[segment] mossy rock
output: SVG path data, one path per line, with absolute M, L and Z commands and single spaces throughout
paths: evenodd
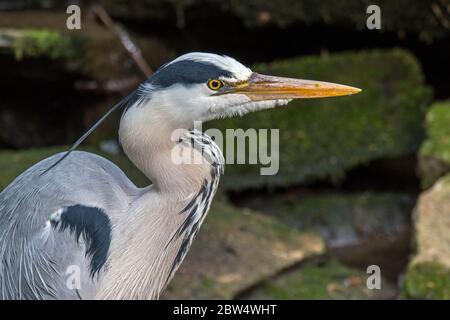
M 425 189 L 430 187 L 441 177 L 450 171 L 450 101 L 443 101 L 432 104 L 426 116 L 426 133 L 427 137 L 420 148 L 419 157 L 419 164 L 418 169 L 421 179 L 422 187 Z
M 223 180 L 226 187 L 233 190 L 265 186 L 272 187 L 311 182 L 320 179 L 341 180 L 349 169 L 382 158 L 392 158 L 413 153 L 417 150 L 423 136 L 422 125 L 425 111 L 431 96 L 431 90 L 424 85 L 423 75 L 419 63 L 411 54 L 403 50 L 397 50 L 352 52 L 326 55 L 319 57 L 305 57 L 258 65 L 254 69 L 258 72 L 284 76 L 328 81 L 350 85 L 362 88 L 362 92 L 355 96 L 324 99 L 302 100 L 293 101 L 286 107 L 250 114 L 240 118 L 235 118 L 213 122 L 208 126 L 224 130 L 228 128 L 256 128 L 279 129 L 280 140 L 279 171 L 275 176 L 261 176 L 258 165 L 227 165 L 227 177 Z
M 349 268 L 334 260 L 329 260 L 319 264 L 311 264 L 299 267 L 292 271 L 269 280 L 260 286 L 246 297 L 248 299 L 274 299 L 279 300 L 328 299 L 346 300 L 351 299 L 391 299 L 395 297 L 396 292 L 395 287 L 382 279 L 381 284 L 381 290 L 373 289 L 368 289 L 366 283 L 368 275 L 359 270 Z
M 411 260 L 405 276 L 403 290 L 405 298 L 424 299 L 450 299 L 450 184 L 450 174 L 436 181 L 433 187 L 421 194 L 417 203 L 414 214 L 415 236 L 415 253 Z
M 103 81 L 122 79 L 126 77 L 136 77 L 139 73 L 120 40 L 115 34 L 86 14 L 81 14 L 81 30 L 68 30 L 66 26 L 67 15 L 63 9 L 57 11 L 42 11 L 38 12 L 28 11 L 0 12 L 0 52 L 13 55 L 19 61 L 26 59 L 37 59 L 38 64 L 45 66 L 49 64 L 53 65 L 57 64 L 62 72 L 75 73 L 79 78 Z M 143 55 L 152 68 L 156 68 L 174 54 L 153 36 L 144 37 L 130 33 L 131 38 L 141 49 Z M 28 64 L 29 73 L 34 74 L 32 67 L 40 67 Z M 51 75 L 44 73 L 46 79 Z M 28 75 L 22 72 L 18 75 Z M 12 73 L 13 78 L 18 74 Z
M 435 262 L 425 262 L 423 263 L 419 263 L 409 266 L 405 274 L 403 282 L 403 298 L 408 299 L 420 299 L 443 300 L 450 300 L 450 269 Z
M 392 237 L 409 229 L 411 215 L 416 201 L 412 196 L 402 193 L 379 193 L 369 192 L 346 194 L 335 193 L 309 194 L 296 194 L 294 190 L 283 194 L 276 194 L 269 197 L 265 196 L 254 196 L 248 198 L 240 204 L 265 213 L 284 223 L 301 231 L 313 231 L 322 235 L 330 247 L 340 247 L 360 244 L 376 237 Z
M 316 234 L 308 232 L 299 232 L 271 218 L 250 210 L 236 208 L 219 199 L 213 203 L 211 210 L 188 255 L 164 294 L 162 298 L 171 299 L 232 299 L 241 292 L 288 267 L 310 258 L 323 255 L 325 251 L 325 245 L 323 239 Z
M 450 178 L 449 174 L 436 182 L 432 188 L 422 193 L 419 198 L 414 213 L 415 235 L 415 241 L 417 253 L 413 261 L 437 261 L 450 269 Z

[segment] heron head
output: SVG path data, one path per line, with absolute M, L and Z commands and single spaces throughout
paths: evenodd
M 325 82 L 287 78 L 263 75 L 253 72 L 247 67 L 232 58 L 209 53 L 201 53 L 196 52 L 183 55 L 164 65 L 139 87 L 133 106 L 147 108 L 154 108 L 166 113 L 181 126 L 191 123 L 196 120 L 203 121 L 234 116 L 287 104 L 291 99 L 330 97 L 354 94 L 362 90 L 353 87 Z

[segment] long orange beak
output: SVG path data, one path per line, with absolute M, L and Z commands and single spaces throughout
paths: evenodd
M 268 100 L 289 99 L 320 98 L 351 95 L 361 92 L 361 89 L 349 86 L 332 83 L 317 81 L 297 79 L 271 76 L 253 73 L 247 82 L 235 85 L 227 89 L 222 93 L 241 93 L 247 95 L 251 100 L 256 101 Z

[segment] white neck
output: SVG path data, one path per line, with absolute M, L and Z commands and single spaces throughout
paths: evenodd
M 207 164 L 198 165 L 190 164 L 175 164 L 172 158 L 172 150 L 178 141 L 187 131 L 189 124 L 187 123 L 180 128 L 179 124 L 172 123 L 167 114 L 155 107 L 151 106 L 141 107 L 137 106 L 125 113 L 121 121 L 119 133 L 121 143 L 124 151 L 132 162 L 152 181 L 154 187 L 163 192 L 175 193 L 179 195 L 184 195 L 186 191 L 190 193 L 198 188 L 206 177 L 209 167 Z M 148 109 L 143 112 L 142 108 Z

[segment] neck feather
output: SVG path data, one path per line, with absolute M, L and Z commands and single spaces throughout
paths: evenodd
M 130 109 L 121 120 L 120 139 L 125 152 L 131 160 L 153 183 L 151 190 L 138 199 L 127 214 L 125 219 L 133 219 L 134 223 L 121 223 L 128 228 L 119 231 L 123 236 L 114 245 L 116 250 L 112 250 L 111 268 L 106 276 L 110 281 L 104 282 L 111 284 L 101 288 L 98 298 L 157 298 L 183 260 L 208 211 L 217 188 L 223 164 L 223 157 L 221 151 L 210 138 L 197 131 L 179 130 L 177 134 L 173 134 L 177 128 L 161 113 L 154 113 L 151 117 L 137 116 L 138 112 L 132 113 Z M 198 153 L 198 147 L 203 147 L 205 159 L 199 164 L 178 164 L 173 161 L 172 152 L 176 146 Z

